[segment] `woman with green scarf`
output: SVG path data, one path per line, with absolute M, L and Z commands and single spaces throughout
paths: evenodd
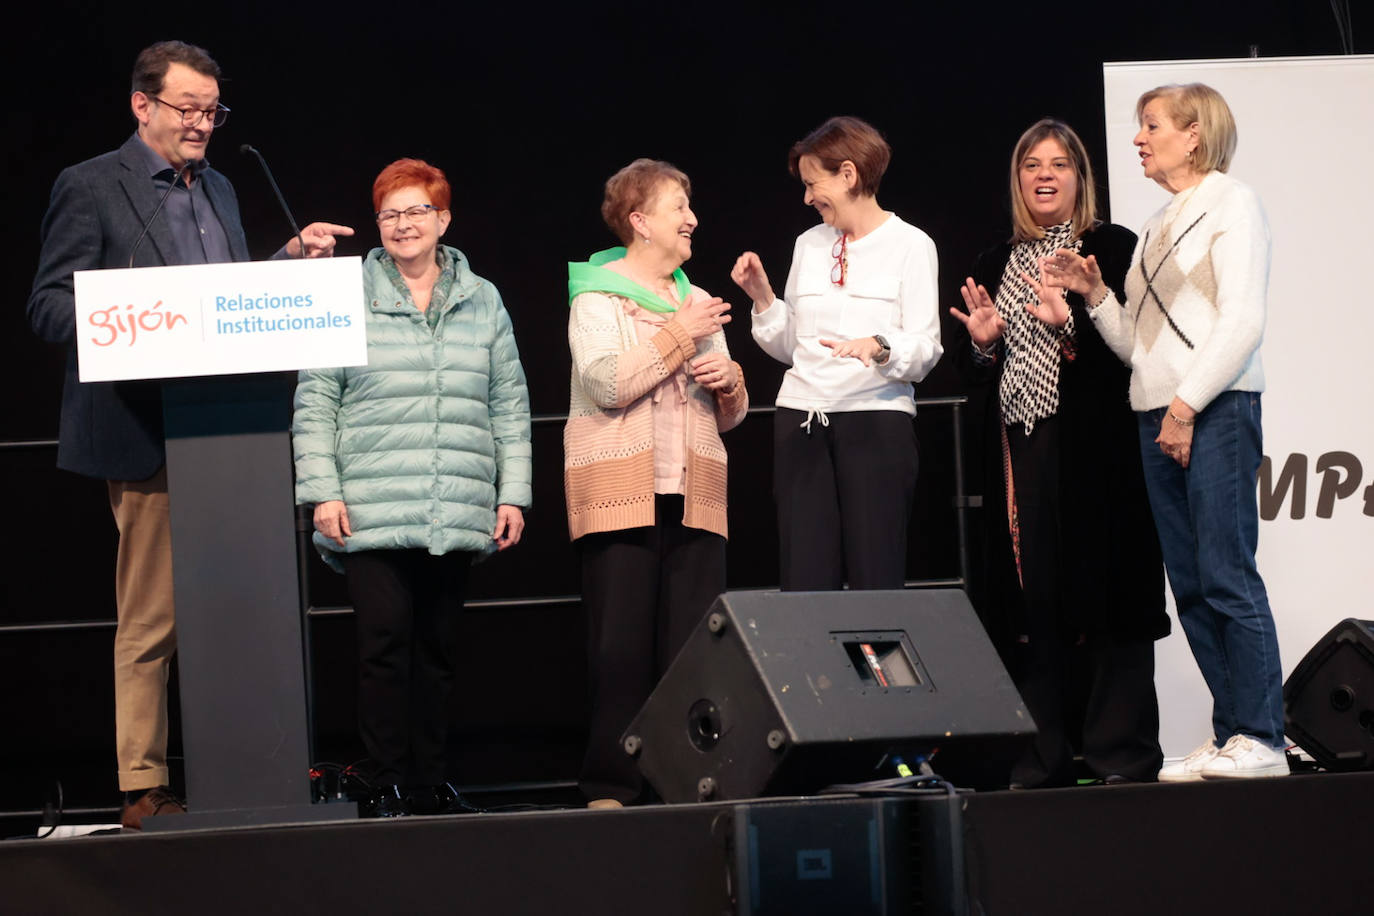
M 580 782 L 591 808 L 618 807 L 639 800 L 644 789 L 634 761 L 620 749 L 619 738 L 715 597 L 725 590 L 726 452 L 719 436 L 742 421 L 749 404 L 741 369 L 730 358 L 722 328 L 730 320 L 728 304 L 689 283 L 680 266 L 689 258 L 697 220 L 689 205 L 690 183 L 686 175 L 666 162 L 639 158 L 607 180 L 602 218 L 624 244 L 569 266 L 571 377 L 571 404 L 565 432 L 565 483 L 570 533 L 580 552 L 583 600 L 589 614 L 590 736 Z

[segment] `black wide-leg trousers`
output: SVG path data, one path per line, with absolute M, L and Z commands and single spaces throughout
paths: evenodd
M 654 526 L 591 534 L 579 539 L 583 601 L 588 614 L 588 644 L 591 717 L 588 744 L 580 777 L 580 788 L 589 800 L 612 798 L 626 804 L 640 799 L 643 782 L 633 759 L 622 750 L 620 738 L 686 640 L 719 594 L 725 591 L 726 541 L 720 535 L 682 525 L 684 501 L 682 495 L 657 495 Z
M 774 417 L 774 493 L 777 506 L 782 590 L 839 590 L 847 582 L 851 589 L 901 589 L 905 581 L 908 527 L 919 465 L 913 417 L 895 410 L 839 412 L 814 416 L 806 427 L 807 412 L 778 407 Z
M 354 606 L 359 664 L 358 717 L 361 740 L 374 766 L 374 786 L 434 787 L 447 781 L 445 747 L 454 674 L 453 659 L 466 583 L 472 560 L 470 552 L 458 552 L 435 556 L 422 549 L 360 551 L 343 556 L 348 589 Z
M 1135 781 L 1152 781 L 1162 760 L 1158 742 L 1158 708 L 1154 686 L 1154 645 L 1149 638 L 1103 631 L 1081 632 L 1063 617 L 1065 550 L 1094 550 L 1100 545 L 1064 543 L 1060 503 L 1061 427 L 1057 416 L 1038 420 L 1029 436 L 1019 424 L 1007 428 L 1019 529 L 1022 592 L 1026 614 L 1024 640 L 1018 644 L 1014 677 L 1021 696 L 1036 723 L 1038 736 L 1012 771 L 1011 781 L 1025 787 L 1074 785 L 1075 777 L 1073 744 L 1080 741 L 1084 762 L 1099 777 L 1122 776 Z

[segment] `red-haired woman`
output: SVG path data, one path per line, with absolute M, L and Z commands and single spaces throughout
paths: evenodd
M 746 251 L 737 261 L 731 277 L 753 300 L 752 336 L 767 353 L 790 366 L 776 399 L 774 477 L 780 540 L 780 583 L 783 590 L 836 590 L 847 581 L 851 589 L 902 588 L 905 578 L 906 538 L 917 473 L 913 386 L 932 369 L 942 354 L 937 307 L 937 258 L 934 243 L 924 232 L 879 206 L 875 196 L 890 159 L 890 147 L 876 129 L 855 117 L 833 117 L 792 147 L 788 168 L 805 184 L 804 202 L 817 210 L 823 222 L 797 238 L 783 299 L 777 299 L 758 255 Z
M 471 272 L 461 251 L 438 243 L 450 223 L 450 186 L 440 170 L 420 160 L 402 159 L 384 168 L 373 185 L 373 201 L 382 244 L 363 260 L 368 365 L 301 372 L 293 428 L 298 504 L 314 504 L 315 542 L 327 563 L 344 572 L 355 611 L 359 656 L 358 710 L 362 741 L 375 767 L 372 796 L 363 811 L 378 816 L 455 811 L 465 805 L 446 780 L 445 743 L 453 672 L 452 649 L 469 566 L 476 559 L 519 542 L 531 496 L 529 408 L 526 384 L 508 314 L 494 285 Z
M 690 207 L 688 176 L 666 162 L 639 158 L 607 180 L 601 215 L 625 246 L 599 252 L 587 262 L 569 264 L 571 377 L 570 413 L 565 432 L 565 485 L 571 538 L 579 545 L 583 598 L 588 613 L 592 722 L 580 783 L 591 808 L 617 807 L 641 799 L 642 785 L 635 763 L 620 748 L 619 738 L 689 634 L 725 586 L 726 534 L 726 453 L 719 434 L 739 424 L 748 409 L 748 398 L 740 367 L 730 359 L 721 325 L 729 320 L 727 303 L 690 284 L 680 266 L 690 257 L 697 220 Z

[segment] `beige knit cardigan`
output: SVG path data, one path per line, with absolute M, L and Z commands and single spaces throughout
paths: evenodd
M 670 320 L 650 340 L 641 343 L 621 297 L 589 291 L 576 296 L 570 306 L 569 341 L 572 357 L 569 418 L 564 430 L 566 499 L 571 540 L 591 533 L 654 525 L 654 427 L 650 391 L 696 355 L 713 351 L 729 353 L 723 331 L 695 342 L 676 319 Z M 718 394 L 689 381 L 685 423 L 687 446 L 683 525 L 727 536 L 727 455 L 719 434 L 741 423 L 749 404 L 742 371 L 735 363 L 738 379 L 733 391 Z M 693 295 L 708 295 L 694 286 Z

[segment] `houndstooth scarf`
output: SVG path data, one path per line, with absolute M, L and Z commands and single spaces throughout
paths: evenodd
M 1038 319 L 1026 309 L 1026 303 L 1035 301 L 1035 293 L 1021 276 L 1023 272 L 1038 280 L 1040 273 L 1038 259 L 1049 255 L 1059 248 L 1080 249 L 1081 239 L 1072 239 L 1072 220 L 1046 228 L 1044 238 L 1017 243 L 1013 246 L 1002 276 L 995 299 L 997 311 L 1007 326 L 1003 336 L 1004 362 L 999 391 L 1003 424 L 1023 423 L 1028 436 L 1036 421 L 1054 415 L 1059 407 L 1059 375 L 1064 339 L 1073 336 L 1073 318 L 1060 330 Z

